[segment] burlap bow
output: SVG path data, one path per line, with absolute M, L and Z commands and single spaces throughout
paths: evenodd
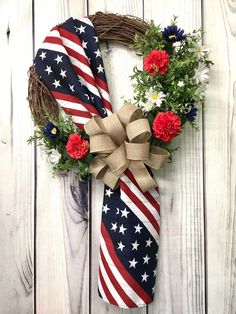
M 126 169 L 129 168 L 141 189 L 144 193 L 150 189 L 157 186 L 157 184 L 150 174 L 145 165 L 158 170 L 165 162 L 169 156 L 168 151 L 156 146 L 150 146 L 149 140 L 151 136 L 151 132 L 149 123 L 147 119 L 143 117 L 142 110 L 134 105 L 127 103 L 121 107 L 119 111 L 103 119 L 99 116 L 94 116 L 90 121 L 86 123 L 85 128 L 86 133 L 90 136 L 90 152 L 97 154 L 90 166 L 90 170 L 96 179 L 101 179 L 108 186 L 112 189 L 118 188 L 119 183 L 119 179 Z

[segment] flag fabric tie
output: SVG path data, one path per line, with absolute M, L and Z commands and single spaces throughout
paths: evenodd
M 105 185 L 102 212 L 98 280 L 98 294 L 104 301 L 122 308 L 132 308 L 144 306 L 152 302 L 154 294 L 159 243 L 160 219 L 159 194 L 157 188 L 152 188 L 146 192 L 142 192 L 131 171 L 127 169 L 119 180 L 119 187 L 115 191 Z M 52 28 L 39 49 L 34 61 L 36 71 L 43 83 L 49 90 L 63 112 L 72 116 L 74 123 L 82 129 L 89 120 L 97 115 L 103 118 L 111 114 L 112 110 L 102 57 L 96 32 L 89 18 L 75 19 L 71 18 L 63 23 Z

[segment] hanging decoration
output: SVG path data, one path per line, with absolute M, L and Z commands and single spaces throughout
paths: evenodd
M 103 180 L 105 185 L 102 215 L 98 283 L 99 296 L 108 303 L 124 308 L 131 308 L 144 306 L 152 302 L 154 295 L 159 243 L 160 221 L 159 190 L 150 169 L 158 169 L 171 159 L 177 148 L 173 141 L 181 133 L 186 123 L 197 129 L 197 115 L 203 104 L 206 86 L 209 80 L 208 73 L 212 63 L 209 57 L 209 49 L 201 45 L 201 30 L 188 33 L 178 26 L 176 16 L 165 29 L 135 17 L 100 12 L 79 20 L 71 18 L 59 25 L 53 27 L 38 51 L 33 65 L 29 70 L 29 87 L 28 98 L 33 118 L 36 123 L 35 135 L 30 138 L 29 142 L 36 140 L 38 145 L 42 146 L 55 174 L 66 173 L 75 169 L 79 180 L 84 180 L 93 174 L 95 178 Z M 100 49 L 98 41 L 112 41 L 136 50 L 137 54 L 143 59 L 143 68 L 135 67 L 131 77 L 134 89 L 134 99 L 124 101 L 117 113 L 113 113 Z

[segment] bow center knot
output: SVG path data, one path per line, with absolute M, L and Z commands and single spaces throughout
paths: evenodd
M 130 103 L 126 103 L 121 107 L 119 111 L 105 118 L 94 116 L 91 120 L 86 123 L 85 128 L 86 133 L 90 136 L 90 152 L 96 154 L 94 159 L 90 166 L 90 171 L 97 179 L 101 179 L 107 185 L 113 189 L 117 188 L 119 184 L 119 179 L 126 169 L 130 169 L 134 176 L 142 191 L 145 192 L 157 186 L 156 182 L 152 177 L 147 169 L 146 165 L 158 170 L 165 162 L 170 154 L 165 150 L 155 146 L 150 146 L 149 140 L 151 136 L 151 131 L 149 121 L 143 117 L 143 113 L 141 109 Z

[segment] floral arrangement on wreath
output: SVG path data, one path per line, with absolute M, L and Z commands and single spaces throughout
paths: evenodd
M 170 24 L 163 29 L 151 22 L 144 36 L 139 35 L 135 36 L 133 48 L 137 50 L 137 54 L 143 58 L 143 69 L 139 69 L 136 65 L 132 78 L 135 95 L 133 104 L 142 109 L 144 117 L 148 119 L 151 131 L 151 136 L 148 141 L 151 145 L 155 145 L 168 151 L 170 161 L 174 152 L 177 148 L 172 146 L 172 142 L 182 131 L 186 123 L 197 129 L 196 118 L 204 100 L 204 93 L 209 80 L 208 73 L 212 63 L 209 57 L 209 50 L 200 44 L 202 34 L 200 29 L 191 33 L 187 33 L 177 26 L 176 16 Z M 43 146 L 55 174 L 65 173 L 75 169 L 79 179 L 84 180 L 90 173 L 90 166 L 96 155 L 90 151 L 89 135 L 76 127 L 70 115 L 53 118 L 48 115 L 48 123 L 44 125 L 38 125 L 34 136 L 30 137 L 29 142 L 37 140 L 38 145 Z

